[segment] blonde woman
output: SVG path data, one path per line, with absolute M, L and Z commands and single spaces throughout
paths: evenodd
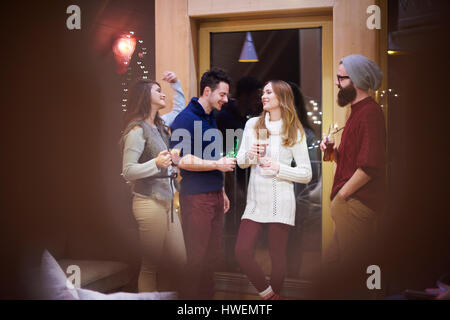
M 241 145 L 237 157 L 237 163 L 242 169 L 251 166 L 251 171 L 247 197 L 247 204 L 242 219 L 237 239 L 235 251 L 236 257 L 242 269 L 263 299 L 281 299 L 280 294 L 286 271 L 286 249 L 290 228 L 295 225 L 295 200 L 293 182 L 306 184 L 311 180 L 312 172 L 307 147 L 305 134 L 296 112 L 292 90 L 286 82 L 279 80 L 270 81 L 264 86 L 262 98 L 263 112 L 259 117 L 250 119 L 246 124 Z M 264 273 L 253 257 L 256 242 L 264 227 L 268 227 L 269 235 L 269 248 L 272 266 L 270 284 L 266 281 Z M 297 166 L 291 167 L 293 158 Z
M 132 184 L 133 198 L 133 212 L 139 227 L 139 231 L 142 253 L 142 262 L 138 282 L 138 288 L 139 292 L 161 291 L 160 275 L 162 271 L 170 271 L 173 279 L 178 274 L 186 260 L 186 253 L 181 224 L 177 214 L 173 213 L 172 203 L 174 190 L 170 176 L 172 157 L 168 150 L 170 137 L 169 126 L 184 107 L 185 99 L 181 86 L 174 72 L 165 72 L 163 79 L 171 84 L 174 94 L 174 100 L 172 112 L 159 117 L 159 111 L 166 106 L 165 95 L 161 90 L 161 86 L 154 80 L 141 79 L 134 86 L 130 92 L 129 107 L 125 117 L 125 129 L 122 136 L 123 150 L 123 177 Z M 162 266 L 163 260 L 169 264 Z

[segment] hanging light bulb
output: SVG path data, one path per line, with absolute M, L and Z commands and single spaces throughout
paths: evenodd
M 246 32 L 246 39 L 242 48 L 239 60 L 239 62 L 258 62 L 259 60 L 257 55 L 256 52 L 250 32 Z

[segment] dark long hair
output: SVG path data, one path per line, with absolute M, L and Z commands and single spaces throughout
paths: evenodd
M 121 143 L 123 146 L 123 139 L 126 134 L 131 130 L 130 125 L 132 122 L 145 120 L 150 114 L 152 109 L 151 102 L 151 90 L 154 85 L 158 85 L 160 87 L 159 83 L 153 80 L 147 79 L 139 79 L 132 87 L 130 91 L 129 98 L 128 108 L 125 114 L 124 119 L 124 129 L 122 134 Z M 154 121 L 155 124 L 158 129 L 168 134 L 169 132 L 168 127 L 164 123 L 158 113 L 156 113 Z
M 309 130 L 313 130 L 310 124 L 308 119 L 304 96 L 298 85 L 292 82 L 288 82 L 293 92 L 294 98 L 294 102 L 298 117 L 303 127 L 304 128 L 308 128 Z

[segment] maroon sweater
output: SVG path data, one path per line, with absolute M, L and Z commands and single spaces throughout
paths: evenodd
M 331 199 L 336 195 L 343 186 L 353 175 L 358 168 L 360 168 L 371 177 L 370 181 L 350 196 L 359 200 L 370 208 L 376 211 L 380 209 L 384 199 L 383 194 L 385 186 L 385 162 L 386 136 L 384 115 L 379 105 L 370 97 L 368 97 L 351 106 L 352 110 L 349 118 L 346 123 L 338 150 L 337 167 L 332 188 Z

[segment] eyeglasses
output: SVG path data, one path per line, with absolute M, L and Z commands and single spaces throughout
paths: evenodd
M 337 75 L 337 79 L 340 84 L 341 80 L 346 79 L 350 79 L 350 77 L 349 76 L 345 76 Z

